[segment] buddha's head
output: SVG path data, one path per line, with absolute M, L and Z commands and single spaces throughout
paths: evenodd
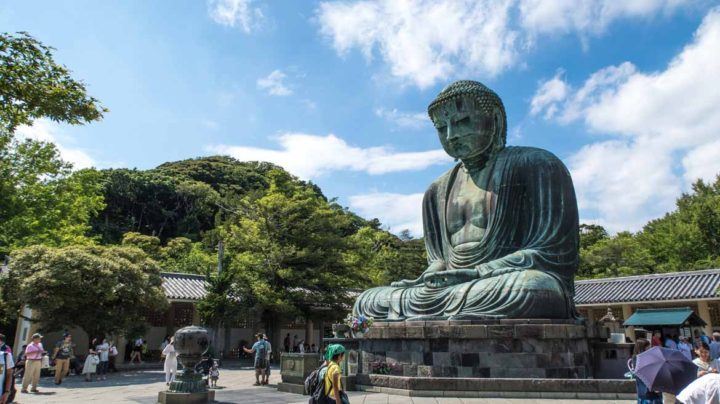
M 428 113 L 437 131 L 444 150 L 452 157 L 463 160 L 471 160 L 476 157 L 491 154 L 500 150 L 505 146 L 506 136 L 506 117 L 504 107 L 498 95 L 482 84 L 475 81 L 464 80 L 455 82 L 443 89 L 433 102 L 428 106 Z

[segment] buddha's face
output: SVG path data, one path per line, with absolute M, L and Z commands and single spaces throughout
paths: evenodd
M 469 97 L 460 97 L 448 101 L 436 107 L 432 114 L 432 119 L 442 145 L 445 151 L 452 157 L 463 160 L 470 159 L 491 149 L 498 138 L 497 133 L 498 129 L 495 117 L 491 114 L 486 113 L 476 106 L 475 100 Z

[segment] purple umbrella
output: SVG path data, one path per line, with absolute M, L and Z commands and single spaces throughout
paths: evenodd
M 645 383 L 649 390 L 677 394 L 697 377 L 697 366 L 683 355 L 680 351 L 676 350 L 659 347 L 654 347 L 637 356 L 634 374 Z

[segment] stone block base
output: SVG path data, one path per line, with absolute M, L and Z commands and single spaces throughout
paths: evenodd
M 351 342 L 358 347 L 348 351 L 348 375 L 384 375 L 420 378 L 491 378 L 584 379 L 591 376 L 590 341 L 592 337 L 602 337 L 597 330 L 586 327 L 584 323 L 574 320 L 483 320 L 399 322 L 376 322 L 364 336 Z
M 210 391 L 195 393 L 184 393 L 164 391 L 160 392 L 158 396 L 158 403 L 165 404 L 205 404 L 214 401 L 215 395 L 215 391 L 210 390 Z
M 629 380 L 613 380 L 591 379 L 586 380 L 570 379 L 489 379 L 467 378 L 427 378 L 377 375 L 362 375 L 358 377 L 357 390 L 399 395 L 422 397 L 496 398 L 553 399 L 610 400 L 632 400 L 636 398 L 634 382 Z

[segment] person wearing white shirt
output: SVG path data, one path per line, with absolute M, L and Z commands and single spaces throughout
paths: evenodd
M 168 385 L 175 380 L 178 365 L 177 360 L 177 354 L 174 347 L 174 337 L 172 337 L 163 350 L 161 354 L 165 357 L 164 364 L 164 368 L 166 383 Z
M 108 370 L 109 364 L 109 354 L 110 346 L 106 338 L 103 338 L 100 344 L 96 346 L 96 351 L 99 357 L 100 361 L 97 368 L 97 380 L 106 380 L 106 375 Z
M 12 353 L 8 352 L 0 352 L 0 403 L 4 403 L 6 401 L 7 397 L 11 390 L 13 380 L 12 373 L 14 370 L 15 365 L 13 359 Z

